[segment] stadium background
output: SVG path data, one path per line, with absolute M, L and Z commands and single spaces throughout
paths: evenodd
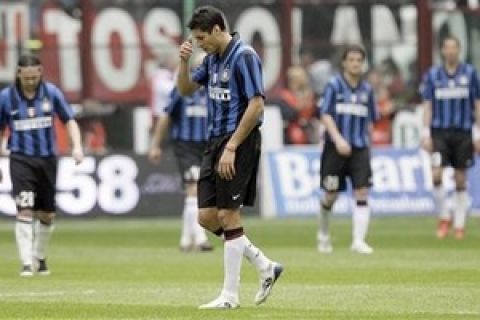
M 270 134 L 266 138 L 260 187 L 260 201 L 256 208 L 247 212 L 253 215 L 278 216 L 311 215 L 318 211 L 318 155 L 322 139 L 306 146 L 283 146 L 283 122 L 276 105 L 278 94 L 286 85 L 286 72 L 291 65 L 301 65 L 309 70 L 315 95 L 319 99 L 326 77 L 338 69 L 339 53 L 347 43 L 362 43 L 368 51 L 368 70 L 377 70 L 395 109 L 391 116 L 391 138 L 389 142 L 375 147 L 373 209 L 378 214 L 420 214 L 433 212 L 428 169 L 425 155 L 418 151 L 419 123 L 421 112 L 417 90 L 421 73 L 431 64 L 439 61 L 438 44 L 444 34 L 454 32 L 463 44 L 461 58 L 480 67 L 480 21 L 477 1 L 429 1 L 425 0 L 357 1 L 310 0 L 228 1 L 187 0 L 141 1 L 66 0 L 62 1 L 7 1 L 0 4 L 0 88 L 12 82 L 18 55 L 27 49 L 37 52 L 45 65 L 45 77 L 61 87 L 76 110 L 83 132 L 88 157 L 81 166 L 75 167 L 68 157 L 61 158 L 57 200 L 59 209 L 64 217 L 129 216 L 163 216 L 176 215 L 182 207 L 181 183 L 172 156 L 169 151 L 159 167 L 150 166 L 144 155 L 148 147 L 152 119 L 150 111 L 150 80 L 156 69 L 169 64 L 185 34 L 185 20 L 196 5 L 213 4 L 223 9 L 232 28 L 254 46 L 263 58 L 268 107 L 266 126 Z M 0 216 L 11 216 L 15 213 L 14 203 L 9 194 L 11 186 L 8 175 L 0 185 Z M 478 164 L 470 173 L 471 200 L 474 209 L 480 208 L 479 169 Z M 348 211 L 348 200 L 339 201 L 337 211 L 344 213 Z M 7 159 L 1 158 L 0 165 L 6 173 Z M 447 187 L 451 189 L 451 173 L 447 172 Z

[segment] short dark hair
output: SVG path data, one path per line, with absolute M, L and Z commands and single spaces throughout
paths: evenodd
M 200 31 L 211 33 L 215 25 L 218 25 L 222 32 L 226 30 L 226 21 L 223 12 L 216 8 L 212 6 L 203 6 L 196 9 L 195 10 L 187 26 L 190 30 L 197 29 L 202 30 Z
M 16 66 L 19 67 L 39 66 L 41 65 L 41 61 L 40 60 L 37 56 L 30 54 L 23 54 L 25 55 L 21 55 Z
M 354 45 L 348 45 L 345 49 L 342 55 L 342 61 L 344 61 L 351 52 L 356 52 L 361 54 L 363 61 L 366 57 L 366 52 L 362 45 L 352 44 Z
M 441 44 L 441 48 L 443 48 L 446 42 L 450 40 L 455 41 L 458 47 L 461 47 L 461 44 L 459 38 L 455 36 L 450 34 L 451 35 L 447 35 L 442 39 Z

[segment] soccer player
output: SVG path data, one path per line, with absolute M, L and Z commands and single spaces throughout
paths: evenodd
M 321 120 L 326 128 L 326 140 L 321 160 L 321 186 L 325 193 L 321 201 L 320 224 L 317 236 L 318 242 L 318 251 L 322 253 L 330 253 L 333 249 L 330 239 L 329 230 L 329 219 L 332 207 L 337 199 L 338 192 L 346 190 L 346 177 L 350 178 L 356 203 L 352 212 L 353 228 L 353 241 L 350 250 L 362 254 L 370 254 L 374 251 L 365 241 L 369 225 L 370 211 L 368 204 L 368 190 L 371 185 L 370 146 L 370 133 L 373 123 L 379 117 L 372 88 L 362 77 L 366 54 L 363 48 L 357 45 L 353 45 L 346 48 L 342 57 L 343 72 L 333 77 L 328 83 L 320 107 Z
M 183 97 L 179 95 L 178 91 L 175 87 L 170 94 L 170 98 L 165 101 L 158 101 L 159 105 L 152 110 L 159 110 L 155 114 L 157 119 L 149 152 L 149 158 L 152 163 L 158 164 L 162 154 L 161 143 L 169 129 L 170 136 L 173 142 L 174 152 L 182 177 L 186 195 L 182 217 L 183 221 L 180 242 L 180 249 L 185 252 L 193 250 L 210 251 L 214 248 L 209 242 L 204 228 L 198 224 L 197 184 L 199 175 L 202 156 L 206 146 L 207 136 L 207 118 L 208 114 L 206 102 L 206 90 L 202 88 L 194 92 L 191 96 Z M 200 54 L 196 58 L 199 66 L 204 56 Z
M 46 263 L 46 255 L 48 242 L 53 229 L 53 223 L 55 215 L 55 190 L 57 171 L 56 146 L 55 132 L 53 127 L 54 117 L 58 117 L 66 125 L 68 133 L 72 141 L 72 156 L 77 164 L 83 160 L 80 131 L 74 117 L 72 109 L 66 101 L 61 91 L 54 85 L 42 79 L 43 68 L 39 59 L 32 55 L 22 55 L 18 62 L 15 84 L 0 91 L 0 129 L 8 126 L 10 133 L 8 141 L 8 148 L 10 152 L 10 172 L 13 189 L 13 196 L 16 202 L 17 210 L 15 229 L 15 235 L 22 267 L 20 275 L 25 277 L 32 276 L 35 271 L 42 275 L 49 275 L 49 270 Z
M 466 169 L 473 165 L 474 139 L 478 145 L 479 136 L 472 140 L 472 129 L 480 130 L 480 87 L 478 75 L 474 66 L 459 61 L 460 47 L 460 41 L 455 36 L 447 36 L 442 40 L 441 51 L 443 61 L 442 65 L 432 67 L 424 76 L 422 85 L 420 90 L 424 100 L 424 128 L 422 140 L 422 147 L 431 154 L 433 193 L 436 203 L 439 220 L 437 232 L 437 237 L 443 239 L 448 235 L 452 219 L 445 205 L 445 196 L 442 181 L 443 168 L 447 166 L 453 166 L 455 185 L 453 223 L 456 239 L 463 239 L 465 235 L 465 228 L 468 198 L 466 188 Z
M 242 255 L 255 265 L 260 275 L 260 288 L 255 297 L 255 304 L 263 303 L 269 295 L 274 284 L 284 269 L 281 265 L 268 259 L 245 235 L 239 208 L 243 205 L 249 206 L 253 205 L 256 192 L 256 176 L 261 148 L 261 137 L 259 129 L 263 118 L 264 92 L 260 59 L 253 49 L 241 41 L 237 33 L 229 34 L 223 13 L 214 7 L 207 6 L 196 9 L 188 25 L 192 33 L 193 41 L 208 54 L 202 64 L 190 73 L 188 63 L 192 50 L 192 41 L 185 41 L 180 48 L 180 66 L 177 84 L 179 91 L 182 95 L 190 95 L 201 86 L 207 87 L 209 116 L 209 138 L 202 162 L 198 186 L 199 216 L 199 223 L 215 234 L 224 237 L 224 285 L 219 297 L 208 303 L 200 306 L 201 309 L 227 309 L 239 307 L 239 286 Z

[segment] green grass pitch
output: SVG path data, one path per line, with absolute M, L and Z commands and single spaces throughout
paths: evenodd
M 351 222 L 346 218 L 335 218 L 332 223 L 334 253 L 327 256 L 318 254 L 315 249 L 315 237 L 316 223 L 314 219 L 284 219 L 269 221 L 253 218 L 245 219 L 245 227 L 251 240 L 265 250 L 267 255 L 283 263 L 286 269 L 266 303 L 256 307 L 252 301 L 258 285 L 255 269 L 244 259 L 242 272 L 241 308 L 233 311 L 201 311 L 196 307 L 216 297 L 220 290 L 223 278 L 223 253 L 221 241 L 211 238 L 217 249 L 212 253 L 183 254 L 177 248 L 180 221 L 167 219 L 124 220 L 120 219 L 74 220 L 59 220 L 51 243 L 49 263 L 53 275 L 23 279 L 18 276 L 19 266 L 13 234 L 13 221 L 0 220 L 0 319 L 273 319 L 480 319 L 480 224 L 478 219 L 470 219 L 466 240 L 459 242 L 451 238 L 441 241 L 434 238 L 435 220 L 431 217 L 373 218 L 369 240 L 376 250 L 373 256 L 359 256 L 349 252 Z

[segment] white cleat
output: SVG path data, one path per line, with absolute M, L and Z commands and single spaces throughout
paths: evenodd
M 207 310 L 208 309 L 235 309 L 240 307 L 240 305 L 238 301 L 234 301 L 234 299 L 229 299 L 221 295 L 219 297 L 208 303 L 199 306 L 199 309 Z
M 329 254 L 333 252 L 333 248 L 328 235 L 327 236 L 320 234 L 318 235 L 318 239 L 317 248 L 318 252 L 325 254 Z
M 359 242 L 354 242 L 351 246 L 351 251 L 357 253 L 361 254 L 368 255 L 372 254 L 374 251 L 374 249 L 368 245 L 368 244 L 363 241 L 357 241 Z
M 260 277 L 260 288 L 255 297 L 254 301 L 256 305 L 258 305 L 266 301 L 272 290 L 273 286 L 283 272 L 283 266 L 280 264 L 275 262 L 271 262 L 267 270 L 263 272 Z
M 23 277 L 32 277 L 34 275 L 33 270 L 31 265 L 24 265 L 21 270 L 20 272 L 20 276 Z

